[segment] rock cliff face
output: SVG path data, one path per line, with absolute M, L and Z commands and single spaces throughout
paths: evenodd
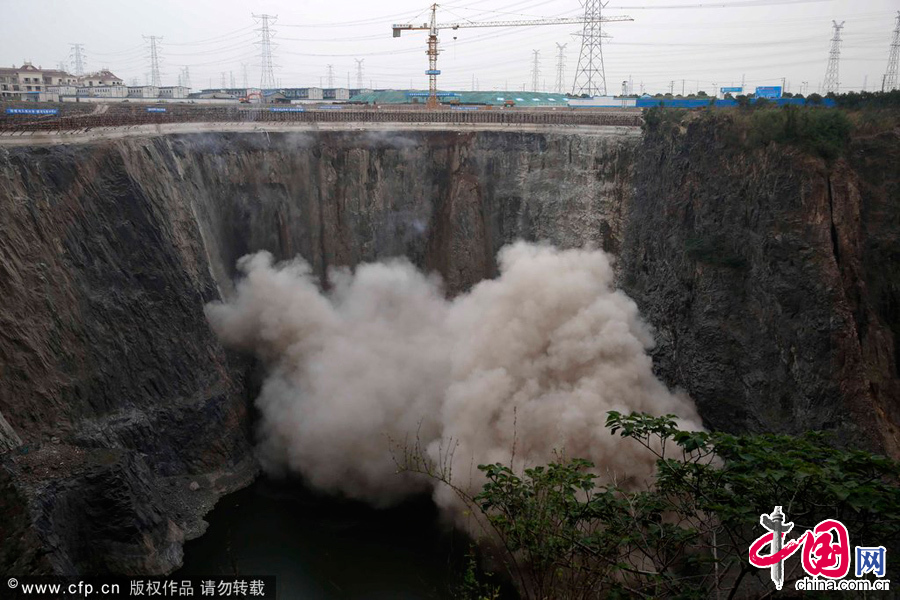
M 0 148 L 0 403 L 0 538 L 0 563 L 6 572 L 165 573 L 180 565 L 182 540 L 203 533 L 202 516 L 220 495 L 247 483 L 254 475 L 244 363 L 224 351 L 204 322 L 203 304 L 229 292 L 236 259 L 264 248 L 285 259 L 301 254 L 322 274 L 331 265 L 350 265 L 387 256 L 406 255 L 423 267 L 441 272 L 451 294 L 495 273 L 494 253 L 515 238 L 546 239 L 565 246 L 592 244 L 615 251 L 622 233 L 621 211 L 630 193 L 636 135 L 596 136 L 445 132 L 396 135 L 335 132 L 310 135 L 276 133 L 180 135 L 42 148 Z
M 223 350 L 205 322 L 202 305 L 229 292 L 237 258 L 263 248 L 284 259 L 302 254 L 321 276 L 329 267 L 400 255 L 442 275 L 451 295 L 495 274 L 495 252 L 513 239 L 546 240 L 564 247 L 592 244 L 619 256 L 620 281 L 657 329 L 656 367 L 664 381 L 691 394 L 709 425 L 720 429 L 792 431 L 825 427 L 850 440 L 897 452 L 898 388 L 900 173 L 899 135 L 856 141 L 849 158 L 830 165 L 782 147 L 748 153 L 717 138 L 717 131 L 695 127 L 674 138 L 640 137 L 637 133 L 407 132 L 390 135 L 368 132 L 178 134 L 52 147 L 0 148 L 0 520 L 0 565 L 7 572 L 165 573 L 179 566 L 183 540 L 203 533 L 202 517 L 219 496 L 249 482 L 257 471 L 251 453 L 249 364 Z
M 899 454 L 900 392 L 898 388 L 898 308 L 900 300 L 900 204 L 900 131 L 853 141 L 847 158 L 828 163 L 791 148 L 744 149 L 707 122 L 702 121 L 671 137 L 659 135 L 645 137 L 635 169 L 635 197 L 627 213 L 620 274 L 623 286 L 658 330 L 654 365 L 667 384 L 684 388 L 695 399 L 705 420 L 716 429 L 797 433 L 815 428 L 835 431 L 840 441 Z

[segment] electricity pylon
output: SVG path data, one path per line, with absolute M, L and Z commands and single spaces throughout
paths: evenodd
M 896 26 L 893 32 L 893 38 L 890 48 L 887 68 L 883 80 L 882 91 L 890 91 L 898 87 L 898 64 L 900 61 L 900 11 L 898 11 L 896 22 Z
M 540 65 L 539 50 L 533 50 L 532 78 L 532 91 L 538 91 L 540 86 L 539 87 L 540 79 Z
M 362 66 L 365 59 L 355 59 L 357 66 L 357 88 L 361 90 L 364 86 L 363 81 L 363 68 Z
M 274 89 L 276 85 L 274 74 L 274 66 L 272 53 L 273 45 L 271 41 L 275 34 L 270 28 L 270 21 L 273 25 L 277 20 L 277 15 L 271 15 L 265 14 L 259 15 L 253 14 L 252 16 L 260 23 L 260 27 L 256 30 L 260 32 L 260 41 L 255 43 L 260 44 L 260 52 L 261 74 L 260 87 L 264 90 Z
M 164 38 L 157 36 L 143 36 L 144 38 L 150 41 L 150 61 L 151 65 L 150 76 L 150 86 L 161 87 L 161 80 L 159 66 L 159 59 L 157 43 L 158 40 L 162 40 Z
M 564 93 L 565 83 L 564 85 L 565 62 L 565 49 L 568 44 L 561 44 L 557 43 L 558 52 L 557 59 L 556 83 L 555 88 L 557 93 Z
M 84 45 L 79 43 L 70 44 L 72 48 L 71 56 L 74 61 L 75 75 L 79 77 L 84 76 L 84 60 L 83 49 Z
M 602 39 L 609 36 L 602 31 L 602 23 L 607 20 L 602 17 L 602 10 L 608 3 L 604 3 L 599 0 L 585 0 L 584 5 L 585 10 L 583 22 L 582 43 L 579 59 L 573 86 L 573 94 L 587 94 L 588 96 L 605 95 L 607 91 L 602 46 Z
M 840 85 L 839 76 L 839 71 L 841 39 L 841 31 L 844 25 L 845 21 L 843 21 L 839 24 L 833 20 L 833 29 L 834 31 L 829 56 L 824 83 L 824 89 L 825 93 L 838 93 Z

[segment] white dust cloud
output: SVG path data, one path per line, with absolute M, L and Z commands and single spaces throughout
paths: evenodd
M 700 423 L 690 399 L 670 392 L 654 375 L 646 351 L 654 342 L 633 301 L 614 287 L 614 275 L 607 255 L 597 250 L 560 250 L 547 246 L 515 243 L 499 253 L 500 275 L 453 299 L 446 300 L 438 279 L 421 274 L 404 259 L 331 271 L 329 292 L 322 293 L 309 266 L 302 259 L 276 265 L 267 252 L 245 257 L 238 263 L 243 276 L 231 301 L 208 305 L 207 316 L 224 343 L 257 353 L 269 370 L 257 403 L 262 413 L 259 453 L 268 472 L 298 472 L 317 488 L 385 505 L 433 485 L 426 477 L 398 474 L 390 443 L 417 439 L 433 461 L 453 446 L 454 483 L 475 492 L 482 485 L 474 465 L 509 461 L 515 447 L 515 466 L 546 464 L 560 454 L 592 460 L 602 475 L 646 477 L 652 470 L 652 456 L 638 445 L 610 435 L 604 426 L 607 410 L 678 414 L 684 427 L 700 429 Z M 434 498 L 444 507 L 456 507 L 452 493 L 438 485 Z

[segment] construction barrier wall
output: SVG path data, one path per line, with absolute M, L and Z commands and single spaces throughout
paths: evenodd
M 348 105 L 336 105 L 328 109 L 313 107 L 304 108 L 302 112 L 278 112 L 277 108 L 207 107 L 175 106 L 165 105 L 165 112 L 151 112 L 146 105 L 136 106 L 111 105 L 104 113 L 82 114 L 62 114 L 44 117 L 0 114 L 0 132 L 74 130 L 104 127 L 117 127 L 152 124 L 201 122 L 276 123 L 292 122 L 299 123 L 332 122 L 467 123 L 619 126 L 639 126 L 642 121 L 640 113 L 571 111 L 457 110 L 396 110 L 366 109 Z

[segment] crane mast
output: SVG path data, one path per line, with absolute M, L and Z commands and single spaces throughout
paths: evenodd
M 571 24 L 583 24 L 588 20 L 584 17 L 571 17 L 525 20 L 469 22 L 438 24 L 436 16 L 438 4 L 432 4 L 430 8 L 430 22 L 419 25 L 411 24 L 392 24 L 393 37 L 400 37 L 403 31 L 429 31 L 427 53 L 429 60 L 429 67 L 426 73 L 429 77 L 429 94 L 426 104 L 426 108 L 439 108 L 437 93 L 437 76 L 441 73 L 437 66 L 438 55 L 440 51 L 438 45 L 438 32 L 442 29 L 505 27 Z M 614 22 L 633 21 L 631 17 L 623 16 L 597 18 L 596 22 Z

